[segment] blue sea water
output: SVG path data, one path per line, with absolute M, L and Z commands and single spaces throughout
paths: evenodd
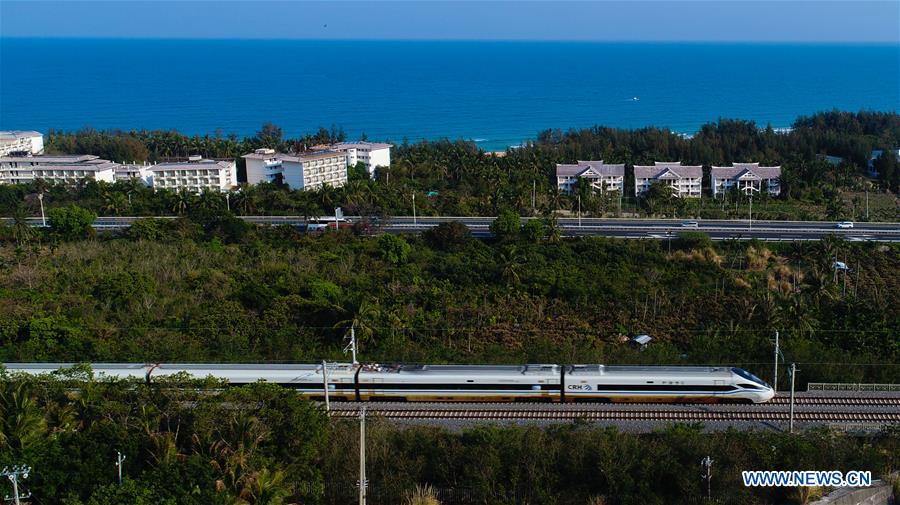
M 500 149 L 534 138 L 541 129 L 605 125 L 619 127 L 662 126 L 687 134 L 720 117 L 749 119 L 787 128 L 797 116 L 830 109 L 897 111 L 900 106 L 900 45 L 661 44 L 657 43 L 212 40 L 8 39 L 0 39 L 0 129 L 77 129 L 82 127 L 132 129 L 176 129 L 188 134 L 221 132 L 252 136 L 266 120 L 282 126 L 288 137 L 337 124 L 353 138 L 365 132 L 371 140 L 412 141 L 445 137 L 477 140 L 484 149 Z

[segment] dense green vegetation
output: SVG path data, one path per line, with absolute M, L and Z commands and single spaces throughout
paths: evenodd
M 711 242 L 702 233 L 684 233 L 670 241 L 634 241 L 600 238 L 560 239 L 554 211 L 572 210 L 574 199 L 556 193 L 552 165 L 587 158 L 634 164 L 676 159 L 704 165 L 753 160 L 785 165 L 784 198 L 755 200 L 754 217 L 863 219 L 865 189 L 871 198 L 870 219 L 894 220 L 898 218 L 896 161 L 876 160 L 883 175 L 880 190 L 861 177 L 870 149 L 900 146 L 900 115 L 833 112 L 800 119 L 786 135 L 742 121 L 723 120 L 688 140 L 665 130 L 590 129 L 542 133 L 533 144 L 498 156 L 480 152 L 472 143 L 444 141 L 398 146 L 392 167 L 370 182 L 356 174 L 345 188 L 302 193 L 266 184 L 230 195 L 153 192 L 137 183 L 88 184 L 78 187 L 0 186 L 0 214 L 13 218 L 0 226 L 0 361 L 291 361 L 348 360 L 341 351 L 348 328 L 356 327 L 362 361 L 508 363 L 512 362 L 738 364 L 770 380 L 773 332 L 779 330 L 786 361 L 800 363 L 799 389 L 809 381 L 900 383 L 900 246 L 832 240 L 805 243 Z M 90 381 L 84 369 L 50 382 L 0 376 L 0 462 L 32 465 L 35 470 L 26 482 L 35 503 L 76 505 L 354 503 L 358 441 L 355 422 L 327 422 L 318 408 L 273 384 L 225 388 L 210 381 L 195 389 L 172 388 L 170 384 Z M 704 434 L 697 426 L 674 426 L 654 434 L 636 435 L 579 423 L 551 428 L 485 427 L 456 432 L 420 427 L 394 428 L 376 419 L 370 423 L 368 455 L 371 503 L 410 503 L 415 487 L 428 484 L 445 503 L 650 504 L 704 502 L 698 461 L 709 454 L 716 460 L 712 488 L 713 503 L 804 503 L 808 496 L 794 489 L 743 488 L 738 479 L 744 469 L 872 470 L 878 476 L 900 469 L 900 434 L 895 430 L 860 439 L 836 432 Z M 262 145 L 284 150 L 343 139 L 336 129 L 293 141 L 283 140 L 278 126 L 266 125 L 255 138 L 185 137 L 173 132 L 54 132 L 47 137 L 49 150 L 90 153 L 121 161 L 157 160 L 194 154 L 230 159 Z M 306 235 L 290 227 L 255 227 L 231 214 L 328 214 L 336 206 L 363 216 L 411 214 L 413 192 L 419 215 L 497 215 L 491 241 L 475 240 L 460 223 L 446 223 L 420 236 L 369 235 L 378 225 L 363 221 L 355 229 Z M 723 201 L 682 202 L 663 197 L 622 203 L 623 212 L 743 218 L 747 205 L 737 194 Z M 178 220 L 142 219 L 122 233 L 96 232 L 88 225 L 96 215 L 172 215 Z M 590 215 L 618 214 L 618 200 L 583 194 L 583 209 Z M 25 218 L 39 213 L 38 193 L 44 193 L 49 229 L 30 228 Z M 115 451 L 126 454 L 123 485 L 116 484 Z M 627 340 L 640 332 L 655 338 L 643 352 Z M 533 186 L 538 218 L 521 227 L 518 215 L 530 215 Z M 848 159 L 837 167 L 817 159 L 819 153 Z M 834 259 L 847 262 L 850 272 L 835 274 Z
M 358 477 L 358 428 L 354 421 L 327 423 L 324 413 L 286 388 L 262 384 L 216 390 L 214 383 L 179 389 L 162 380 L 153 384 L 89 380 L 88 368 L 50 380 L 18 379 L 0 375 L 0 462 L 30 465 L 34 469 L 21 487 L 33 493 L 32 503 L 76 505 L 207 505 L 351 504 L 356 502 L 353 481 Z M 579 422 L 550 428 L 487 426 L 456 432 L 424 427 L 394 427 L 373 417 L 367 424 L 367 462 L 370 503 L 437 503 L 411 500 L 417 485 L 427 484 L 444 503 L 613 505 L 686 503 L 801 504 L 818 490 L 787 488 L 745 488 L 740 481 L 741 470 L 870 470 L 876 478 L 900 469 L 900 432 L 891 429 L 865 438 L 854 438 L 839 432 L 816 430 L 796 435 L 773 432 L 729 432 L 705 434 L 699 426 L 675 425 L 651 434 L 632 434 Z M 710 502 L 704 500 L 706 488 L 697 463 L 708 454 L 715 459 Z M 123 483 L 118 485 L 115 464 L 117 451 L 124 453 Z M 11 492 L 4 478 L 4 492 Z
M 803 363 L 800 385 L 807 381 L 900 382 L 900 342 L 894 333 L 900 325 L 900 256 L 897 245 L 843 242 L 836 239 L 807 243 L 710 242 L 703 234 L 685 234 L 670 242 L 591 238 L 560 240 L 552 219 L 520 228 L 512 213 L 503 215 L 494 224 L 496 240 L 473 240 L 463 225 L 447 223 L 422 236 L 360 235 L 354 230 L 306 235 L 290 227 L 255 227 L 224 213 L 201 213 L 186 220 L 142 220 L 121 236 L 74 237 L 68 226 L 24 238 L 15 226 L 0 231 L 6 242 L 0 252 L 0 361 L 194 361 L 284 360 L 313 362 L 341 358 L 342 338 L 354 323 L 365 360 L 420 362 L 562 362 L 726 363 L 745 366 L 769 378 L 773 331 L 780 329 L 786 360 Z M 627 344 L 628 338 L 641 332 L 656 339 L 644 353 Z M 850 264 L 850 273 L 834 274 L 835 257 Z
M 865 220 L 868 197 L 868 220 L 897 220 L 900 216 L 897 194 L 900 175 L 896 160 L 889 156 L 875 161 L 882 176 L 876 181 L 865 178 L 870 150 L 900 146 L 900 114 L 871 112 L 849 113 L 834 111 L 796 119 L 793 130 L 784 134 L 748 121 L 724 119 L 704 126 L 693 138 L 685 138 L 669 130 L 653 128 L 630 130 L 596 127 L 577 130 L 541 132 L 533 143 L 498 155 L 481 151 L 474 143 L 447 140 L 414 144 L 402 143 L 394 149 L 391 169 L 378 172 L 375 182 L 356 175 L 346 187 L 303 193 L 272 185 L 246 188 L 233 198 L 232 207 L 238 214 L 277 214 L 330 215 L 336 205 L 355 215 L 411 215 L 414 194 L 419 215 L 496 215 L 505 208 L 526 215 L 576 210 L 576 199 L 556 192 L 555 163 L 570 163 L 580 159 L 603 159 L 610 163 L 645 164 L 663 160 L 680 160 L 688 164 L 716 165 L 748 161 L 783 165 L 782 198 L 758 197 L 753 213 L 760 219 L 842 219 Z M 49 132 L 46 142 L 48 152 L 95 154 L 116 161 L 154 161 L 197 154 L 209 157 L 237 159 L 240 172 L 243 155 L 259 147 L 272 147 L 282 151 L 302 149 L 344 138 L 340 130 L 323 130 L 300 139 L 283 139 L 279 127 L 267 124 L 256 136 L 239 140 L 233 136 L 185 136 L 172 131 Z M 184 212 L 190 207 L 226 204 L 221 195 L 197 197 L 163 191 L 155 193 L 134 183 L 89 184 L 76 188 L 48 188 L 41 182 L 24 186 L 0 186 L 0 214 L 10 216 L 24 200 L 32 216 L 38 211 L 35 193 L 49 191 L 44 204 L 51 207 L 76 203 L 101 215 L 165 215 Z M 717 201 L 707 196 L 694 202 L 661 196 L 652 201 L 635 200 L 629 174 L 624 196 L 582 194 L 582 211 L 588 215 L 648 214 L 722 218 L 747 216 L 748 202 L 737 193 Z M 844 158 L 844 162 L 833 166 L 819 156 L 827 154 Z M 703 185 L 709 188 L 708 170 Z

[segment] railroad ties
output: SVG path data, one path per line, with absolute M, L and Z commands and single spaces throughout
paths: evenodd
M 365 404 L 369 414 L 389 420 L 414 421 L 421 423 L 496 422 L 573 422 L 577 421 L 608 423 L 651 422 L 720 423 L 783 424 L 790 420 L 789 399 L 780 396 L 767 403 L 754 405 L 712 404 L 607 403 L 601 404 L 570 403 L 566 404 L 478 403 L 408 403 L 376 402 Z M 900 424 L 900 396 L 882 397 L 823 397 L 805 396 L 795 399 L 794 422 L 821 425 L 848 426 L 882 426 Z M 330 415 L 335 418 L 355 418 L 362 404 L 354 402 L 332 402 Z

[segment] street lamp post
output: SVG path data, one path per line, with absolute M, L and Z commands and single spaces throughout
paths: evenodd
M 38 194 L 38 197 L 40 204 L 42 222 L 42 226 L 45 227 L 47 226 L 46 221 L 43 204 L 43 196 L 44 198 L 43 192 L 42 192 Z
M 751 190 L 749 204 L 749 231 L 753 232 L 752 231 L 752 188 Z
M 870 220 L 869 219 L 869 201 L 868 184 L 865 191 L 866 195 L 866 221 Z
M 577 195 L 578 209 L 578 226 L 580 229 L 582 225 L 581 220 L 581 200 L 580 195 Z
M 228 193 L 225 194 L 226 202 L 226 207 L 228 212 L 230 212 L 230 194 Z
M 412 196 L 412 204 L 413 218 L 413 222 L 414 226 L 417 226 L 416 210 L 415 205 L 415 194 L 413 191 Z

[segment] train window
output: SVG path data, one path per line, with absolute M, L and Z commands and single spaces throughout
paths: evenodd
M 739 368 L 732 368 L 732 371 L 736 374 L 750 381 L 763 386 L 768 387 L 769 385 L 758 377 L 747 371 Z

